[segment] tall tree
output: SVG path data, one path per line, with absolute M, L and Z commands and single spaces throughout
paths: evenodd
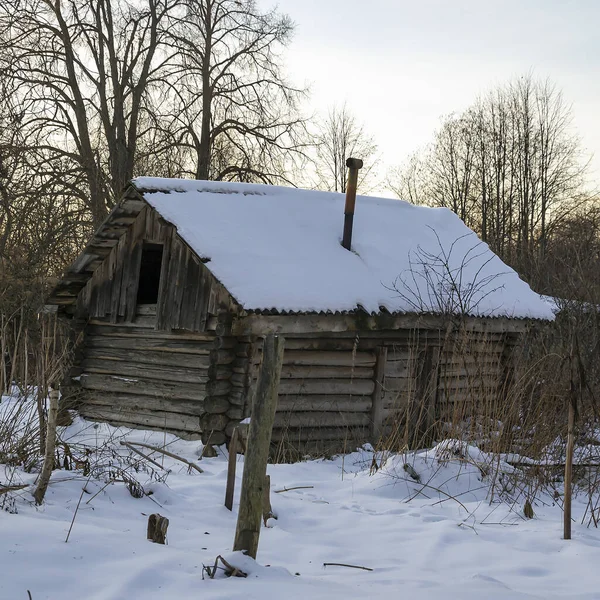
M 186 12 L 171 31 L 171 42 L 180 57 L 181 78 L 178 82 L 179 109 L 175 112 L 174 139 L 188 149 L 194 178 L 201 179 L 255 181 L 273 182 L 287 179 L 283 165 L 286 161 L 302 154 L 304 121 L 298 115 L 298 104 L 305 92 L 290 85 L 283 76 L 281 53 L 291 39 L 293 24 L 289 17 L 274 10 L 262 12 L 254 0 L 188 0 Z
M 24 113 L 22 127 L 30 133 L 29 144 L 37 150 L 43 150 L 64 163 L 76 166 L 84 176 L 85 186 L 71 191 L 87 203 L 95 225 L 99 224 L 134 172 L 138 143 L 145 133 L 141 125 L 151 108 L 152 98 L 164 88 L 165 72 L 171 60 L 162 43 L 168 19 L 180 0 L 120 0 L 25 0 L 16 3 L 9 0 L 0 0 L 0 27 L 3 33 L 0 54 L 1 73 L 18 84 L 17 93 L 29 102 L 29 110 Z

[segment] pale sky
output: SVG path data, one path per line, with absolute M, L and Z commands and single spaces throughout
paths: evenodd
M 593 154 L 591 178 L 597 185 L 600 181 L 600 0 L 278 0 L 279 11 L 289 14 L 296 24 L 295 37 L 286 53 L 287 74 L 293 82 L 311 86 L 310 109 L 318 111 L 345 101 L 352 112 L 375 137 L 387 166 L 400 163 L 412 152 L 430 141 L 442 115 L 466 109 L 481 93 L 516 76 L 531 72 L 538 78 L 549 78 L 562 90 L 566 102 L 572 105 L 573 123 L 587 152 Z M 274 7 L 271 0 L 259 0 L 264 7 Z

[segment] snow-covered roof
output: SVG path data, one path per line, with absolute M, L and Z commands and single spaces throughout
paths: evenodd
M 476 316 L 554 319 L 553 311 L 515 272 L 505 264 L 453 213 L 447 209 L 419 207 L 399 200 L 357 196 L 351 252 L 341 246 L 345 198 L 343 194 L 261 185 L 141 177 L 133 181 L 135 186 L 161 215 L 176 226 L 179 234 L 199 256 L 208 261 L 207 266 L 245 309 L 308 312 L 352 311 L 360 307 L 370 313 L 380 312 L 382 308 L 390 312 L 460 312 Z

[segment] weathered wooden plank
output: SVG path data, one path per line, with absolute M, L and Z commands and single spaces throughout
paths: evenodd
M 120 410 L 114 407 L 95 405 L 90 405 L 83 406 L 81 410 L 81 415 L 86 418 L 106 421 L 110 423 L 121 424 L 134 424 L 139 427 L 150 427 L 172 431 L 180 431 L 201 432 L 200 421 L 201 417 L 180 414 L 168 412 L 154 411 L 137 411 Z
M 188 400 L 203 400 L 208 395 L 204 385 L 192 385 L 183 383 L 167 382 L 161 382 L 139 378 L 116 376 L 101 374 L 84 373 L 80 378 L 81 387 L 85 389 L 117 393 L 129 393 L 140 396 L 145 395 L 161 398 L 168 398 Z
M 332 394 L 344 394 L 369 395 L 373 393 L 375 385 L 372 380 L 333 380 L 307 379 L 302 381 L 292 380 L 281 380 L 279 390 L 279 394 L 295 394 L 299 395 L 308 394 L 317 394 L 321 395 Z
M 371 379 L 373 376 L 373 368 L 369 367 L 337 366 L 303 365 L 285 365 L 282 369 L 281 378 L 284 379 Z
M 327 427 L 336 426 L 340 427 L 353 426 L 366 426 L 370 425 L 370 415 L 358 412 L 333 413 L 329 412 L 277 412 L 274 423 L 274 428 L 297 427 Z
M 195 354 L 208 356 L 214 347 L 213 342 L 208 342 L 192 340 L 179 340 L 174 335 L 171 339 L 159 338 L 101 336 L 91 335 L 86 338 L 86 346 L 90 348 L 107 349 L 138 350 L 151 350 L 156 352 L 180 354 Z
M 360 445 L 369 437 L 369 426 L 357 427 L 307 427 L 309 426 L 296 429 L 287 427 L 274 429 L 272 435 L 272 442 L 286 442 L 294 446 L 307 442 L 338 441 L 348 450 L 354 450 L 353 443 Z
M 386 375 L 384 385 L 386 392 L 394 393 L 395 392 L 406 392 L 415 389 L 416 383 L 413 378 L 403 377 L 387 377 Z
M 375 357 L 374 353 L 366 352 L 358 352 L 354 353 L 350 352 L 320 351 L 286 351 L 284 358 L 284 366 L 291 365 L 340 366 L 369 367 L 373 367 L 375 363 Z
M 309 411 L 332 412 L 336 413 L 343 412 L 367 412 L 371 409 L 372 401 L 371 396 L 351 396 L 341 395 L 337 396 L 333 395 L 325 396 L 312 395 L 308 396 L 296 395 L 280 395 L 278 402 L 278 412 L 305 412 Z
M 355 337 L 351 338 L 325 337 L 301 338 L 288 338 L 286 340 L 286 351 L 295 350 L 349 351 L 353 351 L 355 349 L 363 351 L 366 349 L 371 350 L 375 348 L 376 340 L 371 340 L 366 343 L 367 349 L 362 343 L 362 339 L 359 340 L 358 345 Z
M 180 382 L 192 384 L 205 385 L 209 380 L 208 373 L 204 371 L 178 367 L 159 367 L 155 365 L 147 364 L 130 363 L 125 361 L 105 360 L 94 358 L 86 358 L 80 363 L 85 373 L 93 373 L 111 375 L 129 378 L 130 377 L 143 379 L 178 383 Z
M 376 362 L 374 374 L 374 381 L 375 385 L 372 397 L 372 404 L 370 417 L 372 428 L 372 441 L 376 444 L 380 441 L 383 419 L 383 412 L 382 412 L 385 394 L 385 374 L 387 363 L 388 348 L 384 346 L 377 349 L 376 354 Z
M 411 372 L 415 369 L 412 361 L 404 360 L 393 361 L 387 360 L 384 369 L 385 377 L 396 378 L 406 378 L 411 376 Z
M 205 408 L 205 401 L 194 401 L 164 398 L 158 398 L 150 396 L 138 396 L 131 394 L 95 393 L 88 391 L 83 398 L 82 403 L 86 405 L 91 404 L 119 407 L 132 412 L 139 411 L 160 411 L 177 413 L 196 416 L 201 416 L 208 412 Z
M 155 326 L 156 330 L 162 331 L 171 329 L 170 312 L 171 283 L 176 265 L 176 260 L 173 254 L 173 243 L 175 236 L 175 230 L 173 226 L 164 228 L 163 253 L 157 303 L 157 314 Z
M 172 328 L 180 328 L 180 317 L 184 293 L 186 284 L 185 280 L 185 276 L 187 269 L 190 254 L 188 250 L 179 240 L 177 235 L 173 243 L 174 247 L 173 252 L 176 257 L 176 264 L 170 284 L 170 300 L 169 313 Z
M 120 364 L 137 363 L 151 365 L 155 365 L 160 368 L 168 366 L 182 368 L 180 369 L 202 370 L 207 377 L 210 364 L 210 359 L 207 354 L 183 353 L 175 353 L 145 350 L 87 347 L 83 350 L 86 358 L 102 359 L 108 361 L 115 362 L 114 368 L 118 369 Z
M 168 332 L 160 331 L 144 327 L 138 327 L 133 324 L 121 323 L 113 325 L 105 321 L 95 319 L 91 321 L 87 329 L 90 335 L 105 335 L 131 338 L 135 337 L 139 337 L 143 339 L 159 339 L 170 340 L 193 341 L 203 341 L 215 343 L 216 337 L 214 333 L 197 333 L 185 331 Z
M 358 312 L 354 314 L 333 315 L 249 315 L 236 321 L 233 332 L 238 335 L 263 335 L 269 333 L 296 334 L 326 332 L 330 333 L 345 332 L 359 332 L 381 330 L 413 329 L 428 329 L 445 331 L 448 321 L 444 315 L 409 314 L 397 315 L 368 315 L 363 312 Z M 463 322 L 464 329 L 489 333 L 520 332 L 527 330 L 528 323 L 517 319 L 499 318 L 484 318 L 466 317 Z

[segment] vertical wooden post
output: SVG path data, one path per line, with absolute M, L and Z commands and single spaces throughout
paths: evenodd
M 573 404 L 574 398 L 571 398 L 569 402 L 568 421 L 568 428 L 565 467 L 564 488 L 564 540 L 571 540 L 571 509 L 572 487 L 572 469 L 574 446 L 574 429 L 575 413 Z
M 384 379 L 385 375 L 385 367 L 387 359 L 387 353 L 388 349 L 384 346 L 376 347 L 376 359 L 374 376 L 375 380 L 375 386 L 372 398 L 371 420 L 372 424 L 372 442 L 375 447 L 380 440 L 382 434 L 383 420 Z
M 225 507 L 232 512 L 235 485 L 236 465 L 237 460 L 238 440 L 239 432 L 237 426 L 233 431 L 229 446 L 228 468 L 225 501 Z
M 434 438 L 433 428 L 436 417 L 436 411 L 440 349 L 438 346 L 427 345 L 417 353 L 418 366 L 415 394 L 415 403 L 411 416 L 412 430 L 411 434 L 410 447 L 415 448 L 419 446 L 428 446 Z
M 279 384 L 284 348 L 284 338 L 270 333 L 264 340 L 262 362 L 255 397 L 253 403 L 246 450 L 239 511 L 233 551 L 243 550 L 255 560 L 257 553 L 262 517 L 264 488 L 266 481 L 266 470 L 273 424 L 276 410 Z

